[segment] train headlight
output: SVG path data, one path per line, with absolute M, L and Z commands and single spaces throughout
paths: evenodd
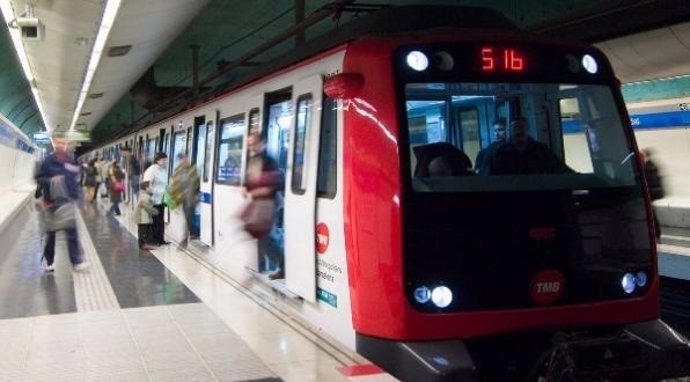
M 635 278 L 636 281 L 636 285 L 641 288 L 647 285 L 648 279 L 646 272 L 642 271 L 638 271 Z
M 585 54 L 582 59 L 582 65 L 586 71 L 592 74 L 593 74 L 597 73 L 598 69 L 598 65 L 596 61 L 591 55 L 587 54 Z
M 429 60 L 427 56 L 423 53 L 419 51 L 412 51 L 406 56 L 406 61 L 409 67 L 416 71 L 420 72 L 426 70 L 429 65 Z
M 448 287 L 444 286 L 439 286 L 434 288 L 431 294 L 431 299 L 434 304 L 439 308 L 444 308 L 448 306 L 452 303 L 453 297 L 453 293 Z
M 636 284 L 636 277 L 631 273 L 626 273 L 623 277 L 621 283 L 621 285 L 623 289 L 626 293 L 630 294 L 635 290 Z
M 432 291 L 427 287 L 425 286 L 421 286 L 417 288 L 416 288 L 413 293 L 414 298 L 418 303 L 423 304 L 427 303 L 431 298 Z

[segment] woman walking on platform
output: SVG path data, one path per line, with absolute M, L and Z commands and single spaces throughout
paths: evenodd
M 122 200 L 122 193 L 124 190 L 124 180 L 125 174 L 120 168 L 118 164 L 114 161 L 111 165 L 108 173 L 110 189 L 110 199 L 111 203 L 110 212 L 117 216 L 121 215 L 119 204 Z

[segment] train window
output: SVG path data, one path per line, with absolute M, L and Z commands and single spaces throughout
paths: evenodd
M 253 108 L 249 113 L 249 134 L 256 133 L 261 134 L 262 130 L 261 128 L 260 109 L 258 108 Z
M 221 184 L 236 185 L 241 185 L 241 175 L 243 139 L 246 129 L 245 117 L 244 113 L 221 120 L 220 123 L 219 138 L 217 151 L 218 153 L 218 160 L 216 176 L 216 182 Z
M 331 199 L 335 197 L 337 189 L 337 100 L 324 96 L 323 109 L 322 113 L 318 168 L 317 181 L 317 196 Z
M 184 130 L 180 131 L 174 132 L 173 139 L 173 143 L 171 155 L 172 157 L 172 170 L 176 169 L 179 164 L 180 159 L 178 157 L 179 154 L 184 154 L 186 146 L 186 134 Z
M 459 122 L 461 131 L 462 143 L 462 148 L 465 154 L 470 158 L 476 158 L 476 157 L 481 149 L 479 129 L 479 123 L 478 108 L 470 108 L 468 109 L 461 109 L 459 113 Z
M 523 83 L 474 83 L 420 84 L 406 84 L 406 101 L 412 186 L 417 191 L 467 191 L 551 189 L 580 189 L 628 186 L 635 184 L 635 165 L 631 159 L 633 150 L 629 145 L 612 93 L 606 85 L 580 84 Z M 505 103 L 509 102 L 506 137 L 479 151 L 479 126 L 491 126 L 496 118 L 497 110 L 505 110 Z M 451 122 L 443 118 L 444 101 L 420 101 L 435 97 L 440 100 L 450 96 L 452 110 L 462 110 Z M 466 171 L 467 158 L 476 158 L 482 156 L 482 163 L 474 163 L 474 171 Z M 461 152 L 454 155 L 457 160 L 452 161 L 442 156 L 454 150 Z M 417 158 L 418 153 L 434 154 L 435 158 Z M 444 145 L 454 148 L 442 153 L 436 149 Z M 450 139 L 457 136 L 462 137 L 462 146 Z M 418 171 L 420 166 L 428 166 L 424 171 Z M 448 134 L 440 133 L 447 128 Z M 474 174 L 482 176 L 465 176 Z
M 306 139 L 310 122 L 310 117 L 312 105 L 312 94 L 300 96 L 297 101 L 297 115 L 295 129 L 295 142 L 293 154 L 292 173 L 291 187 L 293 192 L 299 194 L 304 193 L 306 185 L 307 174 L 305 172 L 306 160 L 305 155 L 306 143 Z

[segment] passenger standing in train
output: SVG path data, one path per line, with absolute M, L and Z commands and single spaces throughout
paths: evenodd
M 93 159 L 88 162 L 85 172 L 84 184 L 86 189 L 86 202 L 94 202 L 95 194 L 97 186 L 97 177 L 98 171 L 95 166 L 96 159 Z
M 142 182 L 140 188 L 141 192 L 134 213 L 134 218 L 138 226 L 138 244 L 140 249 L 147 250 L 156 249 L 157 247 L 151 244 L 153 219 L 159 212 L 151 203 L 151 191 L 149 182 Z
M 665 195 L 663 184 L 658 165 L 653 158 L 655 156 L 655 152 L 650 148 L 645 148 L 640 151 L 643 161 L 644 171 L 649 191 L 651 201 L 654 201 L 663 198 Z M 652 205 L 652 212 L 654 223 L 656 239 L 659 240 L 661 235 L 661 227 L 657 215 Z
M 515 174 L 532 174 L 563 173 L 572 172 L 546 145 L 533 139 L 529 136 L 527 120 L 523 117 L 518 117 L 510 123 L 510 137 L 507 143 L 496 148 L 489 164 L 489 173 L 492 175 Z
M 108 172 L 108 176 L 110 188 L 109 192 L 111 204 L 110 211 L 112 213 L 116 216 L 120 216 L 121 212 L 118 204 L 122 201 L 122 195 L 125 190 L 124 183 L 125 174 L 124 173 L 116 161 L 113 161 Z
M 199 192 L 200 180 L 196 171 L 196 167 L 192 165 L 187 154 L 178 154 L 178 165 L 173 174 L 170 190 L 171 197 L 177 205 L 182 207 L 186 222 L 186 229 L 185 236 L 182 240 L 181 244 L 185 247 L 190 239 L 196 239 L 199 233 L 195 232 L 193 221 L 195 209 L 199 201 Z
M 80 170 L 79 165 L 71 159 L 74 146 L 68 139 L 61 137 L 52 137 L 52 143 L 55 151 L 44 160 L 36 174 L 36 181 L 41 187 L 43 198 L 43 207 L 42 212 L 44 218 L 46 237 L 42 263 L 46 272 L 54 271 L 55 244 L 56 232 L 61 231 L 65 232 L 70 261 L 73 266 L 74 271 L 82 271 L 88 269 L 88 263 L 83 259 L 79 245 L 76 223 L 77 203 L 80 197 L 81 190 L 78 184 L 78 178 Z
M 475 168 L 477 173 L 481 175 L 488 175 L 490 162 L 497 147 L 498 147 L 504 144 L 506 140 L 506 122 L 502 119 L 498 119 L 493 125 L 494 140 L 491 144 L 480 151 L 477 156 L 475 162 Z
M 152 236 L 152 242 L 159 245 L 170 244 L 164 238 L 164 219 L 163 214 L 164 208 L 163 203 L 163 199 L 168 183 L 167 160 L 167 155 L 163 152 L 159 152 L 155 154 L 153 164 L 144 172 L 143 181 L 149 182 L 151 189 L 151 202 L 158 211 L 158 214 L 153 217 Z
M 284 262 L 284 255 L 270 233 L 273 223 L 275 208 L 275 194 L 281 184 L 281 176 L 276 161 L 266 153 L 263 140 L 258 133 L 250 133 L 247 139 L 248 157 L 245 186 L 242 193 L 251 201 L 242 215 L 245 225 L 245 230 L 252 236 L 258 240 L 258 250 L 260 256 L 266 255 L 273 264 L 277 266 L 276 272 L 268 276 L 272 279 L 280 279 L 285 277 Z

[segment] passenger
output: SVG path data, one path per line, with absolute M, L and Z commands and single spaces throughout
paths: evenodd
M 125 172 L 127 176 L 128 184 L 126 198 L 126 203 L 131 200 L 134 205 L 139 192 L 140 175 L 141 171 L 139 162 L 137 158 L 136 154 L 134 154 L 130 148 L 125 148 L 123 152 L 125 156 Z
M 273 225 L 275 206 L 275 195 L 281 183 L 281 176 L 276 161 L 265 152 L 263 140 L 258 133 L 250 133 L 247 139 L 248 156 L 245 186 L 242 193 L 251 201 L 241 217 L 245 223 L 245 230 L 252 236 L 258 240 L 258 247 L 259 255 L 265 255 L 277 268 L 276 272 L 270 275 L 268 279 L 281 279 L 285 277 L 284 262 L 283 254 L 273 237 L 269 234 Z
M 644 171 L 647 184 L 651 201 L 657 200 L 663 198 L 665 195 L 662 179 L 660 173 L 659 168 L 653 158 L 656 154 L 654 150 L 650 148 L 645 148 L 640 151 L 644 168 Z M 654 209 L 652 207 L 652 213 L 654 222 L 656 239 L 659 240 L 661 235 L 661 227 Z
M 110 163 L 106 161 L 104 157 L 102 157 L 97 164 L 97 169 L 98 167 L 102 186 L 98 187 L 100 188 L 99 192 L 102 199 L 108 197 L 108 193 L 110 188 L 109 179 L 108 175 Z
M 151 192 L 149 182 L 141 182 L 140 189 L 141 192 L 134 213 L 134 218 L 138 226 L 138 244 L 140 249 L 145 250 L 150 250 L 158 248 L 151 243 L 152 237 L 153 216 L 159 215 L 159 211 L 151 204 Z
M 494 136 L 494 140 L 491 144 L 480 151 L 477 156 L 475 162 L 475 168 L 477 173 L 481 175 L 488 175 L 490 163 L 496 149 L 505 143 L 506 139 L 506 127 L 505 120 L 501 119 L 495 122 L 493 126 Z
M 78 184 L 79 165 L 70 158 L 75 146 L 67 139 L 62 137 L 52 137 L 52 143 L 55 151 L 44 160 L 36 174 L 36 180 L 42 189 L 43 201 L 42 211 L 45 226 L 46 238 L 42 261 L 45 272 L 54 272 L 55 240 L 57 231 L 65 231 L 70 261 L 73 266 L 74 271 L 82 271 L 88 269 L 88 263 L 83 259 L 79 245 L 76 223 L 76 203 L 80 197 L 80 188 Z
M 121 212 L 118 204 L 122 201 L 122 196 L 125 189 L 124 186 L 124 182 L 125 174 L 119 166 L 116 161 L 113 161 L 110 166 L 108 173 L 108 176 L 110 188 L 109 192 L 111 204 L 110 210 L 108 210 L 116 216 L 120 216 Z
M 521 116 L 511 122 L 511 136 L 507 143 L 496 148 L 490 162 L 489 171 L 490 175 L 511 174 L 535 174 L 572 172 L 546 145 L 531 138 L 528 133 L 528 125 L 526 119 Z
M 443 142 L 434 143 L 415 147 L 414 152 L 417 159 L 417 165 L 414 172 L 416 177 L 443 176 L 463 176 L 472 174 L 472 167 L 470 159 L 460 150 L 451 144 Z
M 87 167 L 85 171 L 85 175 L 84 184 L 86 189 L 85 193 L 85 197 L 87 202 L 93 202 L 96 194 L 97 182 L 97 177 L 98 171 L 95 166 L 96 159 L 93 159 L 88 162 Z
M 178 206 L 182 206 L 187 226 L 185 236 L 181 243 L 185 247 L 188 241 L 197 239 L 199 234 L 194 227 L 193 220 L 196 207 L 199 201 L 199 190 L 200 180 L 195 167 L 191 163 L 187 154 L 179 154 L 177 157 L 179 161 L 177 167 L 174 171 L 170 191 L 170 195 Z
M 164 208 L 163 203 L 163 199 L 168 183 L 167 160 L 167 155 L 161 151 L 155 154 L 153 164 L 144 172 L 143 181 L 148 182 L 151 188 L 151 201 L 154 207 L 158 210 L 158 214 L 153 217 L 152 230 L 152 240 L 154 244 L 161 245 L 170 244 L 164 238 L 164 219 L 163 214 Z

